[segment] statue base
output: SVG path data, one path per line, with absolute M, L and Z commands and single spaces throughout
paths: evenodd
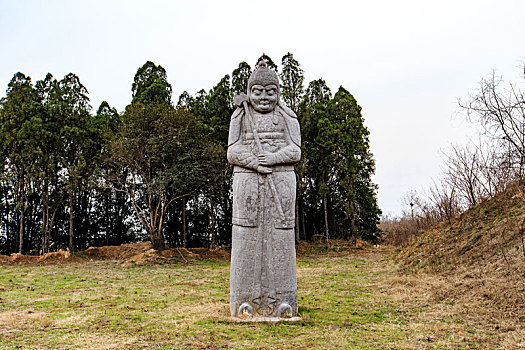
M 290 322 L 297 322 L 302 320 L 302 318 L 297 316 L 295 317 L 286 318 L 274 317 L 267 317 L 258 316 L 254 317 L 247 317 L 245 318 L 231 317 L 232 322 L 243 323 L 243 322 L 250 323 L 269 323 Z

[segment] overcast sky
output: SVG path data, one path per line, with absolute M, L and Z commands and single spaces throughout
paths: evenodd
M 442 162 L 439 151 L 452 142 L 463 143 L 474 128 L 456 116 L 457 99 L 474 92 L 480 79 L 494 71 L 508 81 L 524 83 L 522 66 L 525 61 L 525 0 L 515 0 L 365 1 L 288 1 L 284 0 L 248 1 L 198 1 L 111 1 L 22 1 L 0 0 L 0 97 L 4 97 L 7 85 L 16 72 L 21 71 L 35 80 L 43 79 L 48 71 L 58 79 L 70 72 L 77 74 L 90 93 L 91 104 L 95 110 L 104 99 L 120 111 L 130 102 L 133 77 L 138 68 L 148 60 L 163 66 L 173 87 L 173 101 L 185 90 L 193 95 L 202 88 L 209 90 L 243 61 L 253 66 L 263 51 L 277 63 L 290 51 L 303 67 L 307 81 L 324 78 L 333 93 L 342 85 L 352 93 L 363 108 L 363 116 L 371 134 L 371 146 L 377 165 L 375 180 L 379 186 L 379 203 L 384 213 L 399 214 L 403 207 L 401 198 L 411 190 L 422 191 L 438 179 Z

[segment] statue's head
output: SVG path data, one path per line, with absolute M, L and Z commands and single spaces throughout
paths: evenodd
M 267 67 L 266 61 L 262 60 L 252 73 L 248 81 L 248 94 L 251 104 L 256 112 L 267 113 L 274 110 L 279 98 L 279 80 L 276 73 Z

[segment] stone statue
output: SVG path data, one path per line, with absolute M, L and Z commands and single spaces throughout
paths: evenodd
M 296 114 L 280 101 L 279 81 L 276 73 L 267 67 L 266 62 L 262 61 L 248 79 L 248 96 L 244 95 L 236 96 L 234 101 L 238 107 L 232 115 L 230 123 L 227 158 L 234 167 L 233 188 L 233 215 L 230 290 L 230 304 L 231 316 L 238 319 L 261 320 L 297 319 L 297 292 L 296 261 L 294 235 L 296 190 L 296 177 L 293 164 L 300 160 L 301 152 L 300 146 L 301 142 L 300 129 Z

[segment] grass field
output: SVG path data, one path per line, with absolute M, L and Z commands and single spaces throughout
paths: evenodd
M 299 313 L 303 320 L 296 323 L 265 324 L 236 323 L 229 321 L 229 261 L 207 260 L 124 267 L 117 261 L 90 261 L 35 265 L 7 265 L 0 267 L 0 349 L 329 349 L 426 349 L 497 348 L 499 344 L 516 345 L 516 330 L 488 329 L 456 313 L 457 307 L 445 299 L 436 299 L 434 291 L 447 281 L 431 275 L 401 275 L 392 260 L 390 250 L 373 248 L 359 249 L 344 248 L 339 252 L 302 255 L 298 259 Z

